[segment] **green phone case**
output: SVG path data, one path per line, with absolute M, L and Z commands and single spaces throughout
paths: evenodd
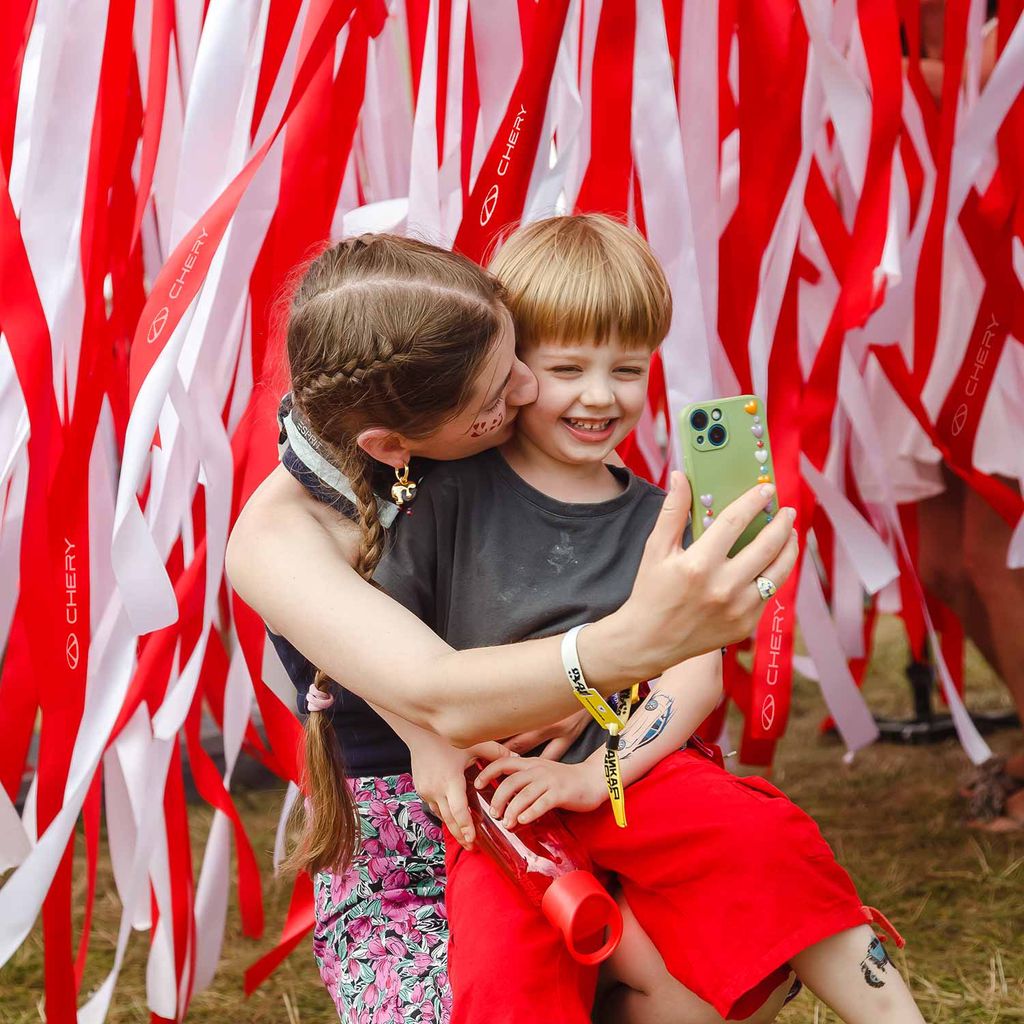
M 758 483 L 775 482 L 775 470 L 771 452 L 764 402 L 752 394 L 690 404 L 681 411 L 679 425 L 685 471 L 693 491 L 692 514 L 692 533 L 695 540 L 711 525 L 715 517 L 735 499 Z M 760 512 L 742 534 L 730 552 L 732 556 L 749 543 L 772 518 L 777 506 L 773 498 L 768 512 Z M 718 427 L 724 428 L 724 440 L 718 444 L 713 443 L 720 435 Z

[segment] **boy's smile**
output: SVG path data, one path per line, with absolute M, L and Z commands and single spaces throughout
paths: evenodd
M 576 417 L 563 418 L 563 422 L 578 441 L 586 443 L 597 443 L 605 441 L 614 434 L 615 428 L 618 421 L 618 417 L 597 419 L 591 419 Z

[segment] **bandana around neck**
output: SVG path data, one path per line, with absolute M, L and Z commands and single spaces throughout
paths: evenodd
M 278 411 L 279 438 L 278 443 L 279 458 L 293 475 L 297 475 L 288 456 L 289 451 L 294 459 L 328 491 L 345 498 L 353 504 L 357 504 L 356 496 L 347 477 L 328 459 L 327 448 L 298 409 L 294 405 L 290 392 L 282 398 Z M 386 529 L 393 523 L 399 511 L 396 505 L 378 496 L 378 519 Z M 331 494 L 319 494 L 320 500 L 328 500 Z

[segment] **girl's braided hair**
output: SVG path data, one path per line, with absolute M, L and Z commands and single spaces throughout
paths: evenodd
M 305 270 L 292 300 L 286 333 L 293 400 L 339 469 L 348 477 L 357 500 L 361 540 L 356 570 L 369 580 L 383 552 L 385 536 L 371 482 L 373 461 L 355 442 L 361 430 L 373 427 L 392 429 L 411 440 L 426 437 L 463 408 L 477 373 L 500 331 L 504 315 L 501 287 L 496 279 L 466 258 L 421 241 L 387 234 L 353 237 L 324 250 Z M 342 871 L 354 855 L 360 830 L 357 813 L 344 776 L 339 744 L 325 712 L 313 712 L 307 720 L 305 779 L 308 797 L 304 827 L 283 870 Z M 337 689 L 319 670 L 314 681 L 322 688 Z

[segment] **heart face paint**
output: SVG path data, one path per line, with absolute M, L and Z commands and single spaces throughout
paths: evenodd
M 470 437 L 475 438 L 479 438 L 500 428 L 504 422 L 505 418 L 505 411 L 503 408 L 498 414 L 489 420 L 485 418 L 473 424 L 470 433 Z

